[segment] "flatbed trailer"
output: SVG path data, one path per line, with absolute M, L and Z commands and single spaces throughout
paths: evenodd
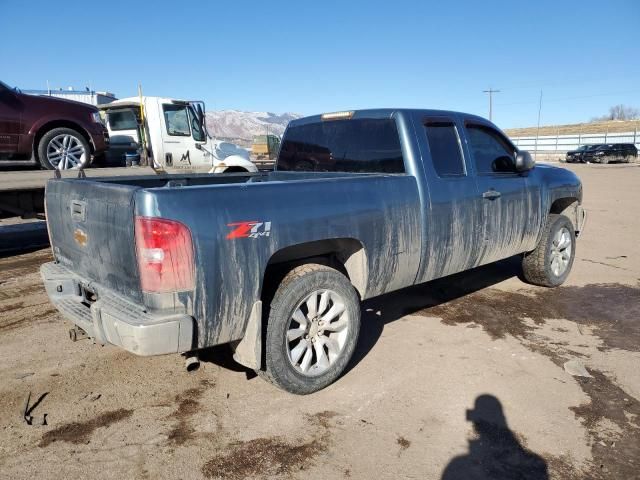
M 46 182 L 54 176 L 54 172 L 49 170 L 16 171 L 0 171 L 0 219 L 15 217 L 30 218 L 44 218 L 44 191 Z M 87 177 L 129 177 L 154 174 L 163 175 L 171 175 L 167 172 L 159 173 L 149 167 L 117 167 L 113 168 L 92 168 L 81 171 Z M 79 170 L 64 170 L 60 172 L 62 178 L 74 178 L 79 176 Z
M 55 176 L 55 171 L 43 170 L 17 171 L 0 171 L 0 220 L 8 218 L 19 217 L 26 219 L 35 218 L 44 219 L 44 192 L 47 181 Z M 113 177 L 122 178 L 154 175 L 159 177 L 176 178 L 180 175 L 190 174 L 211 175 L 222 175 L 218 173 L 209 173 L 201 168 L 175 168 L 164 170 L 157 170 L 148 166 L 132 167 L 91 168 L 83 170 L 59 170 L 61 178 L 75 178 L 82 174 L 88 178 L 99 178 Z M 258 171 L 268 171 L 273 169 L 274 163 L 262 165 L 257 163 Z

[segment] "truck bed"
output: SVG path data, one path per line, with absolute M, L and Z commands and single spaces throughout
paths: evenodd
M 335 240 L 349 243 L 347 250 L 353 257 L 367 283 L 359 285 L 362 298 L 411 284 L 418 268 L 420 241 L 420 201 L 414 176 L 364 173 L 276 172 L 265 173 L 239 173 L 220 175 L 174 175 L 169 178 L 150 176 L 76 180 L 64 179 L 50 180 L 47 185 L 47 214 L 55 259 L 78 278 L 77 283 L 89 292 L 104 296 L 118 295 L 153 312 L 171 312 L 193 316 L 197 324 L 198 348 L 241 339 L 253 303 L 260 300 L 261 280 L 270 261 L 291 247 L 300 248 L 307 244 L 314 255 L 314 242 Z M 181 222 L 191 230 L 196 272 L 195 291 L 161 295 L 144 293 L 141 289 L 135 249 L 134 220 L 135 216 L 162 218 Z M 231 236 L 237 225 L 258 224 L 256 236 Z M 367 255 L 363 252 L 378 252 L 383 249 L 383 254 Z

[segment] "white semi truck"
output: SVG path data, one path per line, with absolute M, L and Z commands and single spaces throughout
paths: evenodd
M 211 173 L 250 172 L 257 172 L 257 166 L 250 160 L 248 151 L 232 143 L 217 140 L 211 137 L 206 129 L 204 103 L 200 101 L 187 101 L 161 97 L 143 96 L 122 99 L 100 106 L 110 137 L 110 147 L 106 154 L 108 163 L 117 163 L 142 161 L 157 170 L 205 170 Z

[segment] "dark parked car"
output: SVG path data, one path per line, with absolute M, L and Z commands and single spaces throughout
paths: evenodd
M 95 157 L 103 153 L 108 145 L 108 133 L 102 122 L 97 108 L 90 105 L 54 97 L 38 96 L 25 94 L 0 82 L 0 166 L 8 166 L 38 164 L 47 169 L 65 169 L 89 165 Z
M 630 144 L 603 144 L 592 150 L 586 151 L 583 155 L 583 161 L 589 162 L 606 164 L 612 162 L 620 162 L 629 163 L 637 161 L 638 151 L 634 144 L 628 143 Z
M 588 151 L 598 148 L 601 144 L 596 144 L 592 145 L 582 145 L 576 149 L 567 152 L 566 154 L 565 161 L 568 163 L 583 162 L 583 155 Z

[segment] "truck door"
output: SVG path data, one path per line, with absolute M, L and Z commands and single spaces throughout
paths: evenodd
M 461 141 L 460 125 L 455 118 L 446 116 L 423 116 L 417 113 L 414 122 L 420 147 L 426 181 L 428 185 L 431 207 L 424 222 L 423 233 L 426 243 L 423 249 L 423 259 L 418 273 L 417 282 L 422 282 L 472 268 L 479 260 L 478 245 L 481 241 L 483 222 L 483 213 L 475 178 L 468 167 Z
M 192 106 L 186 102 L 173 102 L 169 103 L 161 103 L 162 129 L 162 143 L 163 147 L 162 158 L 157 159 L 167 167 L 190 169 L 200 167 L 211 166 L 213 162 L 210 153 L 204 149 L 196 148 L 197 143 L 201 145 L 206 143 L 207 137 L 203 127 Z
M 15 92 L 0 82 L 0 152 L 13 153 L 17 153 L 22 127 L 22 104 Z
M 541 226 L 541 196 L 537 182 L 527 182 L 527 175 L 515 171 L 515 157 L 516 149 L 507 138 L 490 124 L 485 124 L 475 119 L 464 123 L 468 149 L 472 158 L 484 214 L 483 250 L 481 254 L 480 263 L 485 264 L 533 249 Z

